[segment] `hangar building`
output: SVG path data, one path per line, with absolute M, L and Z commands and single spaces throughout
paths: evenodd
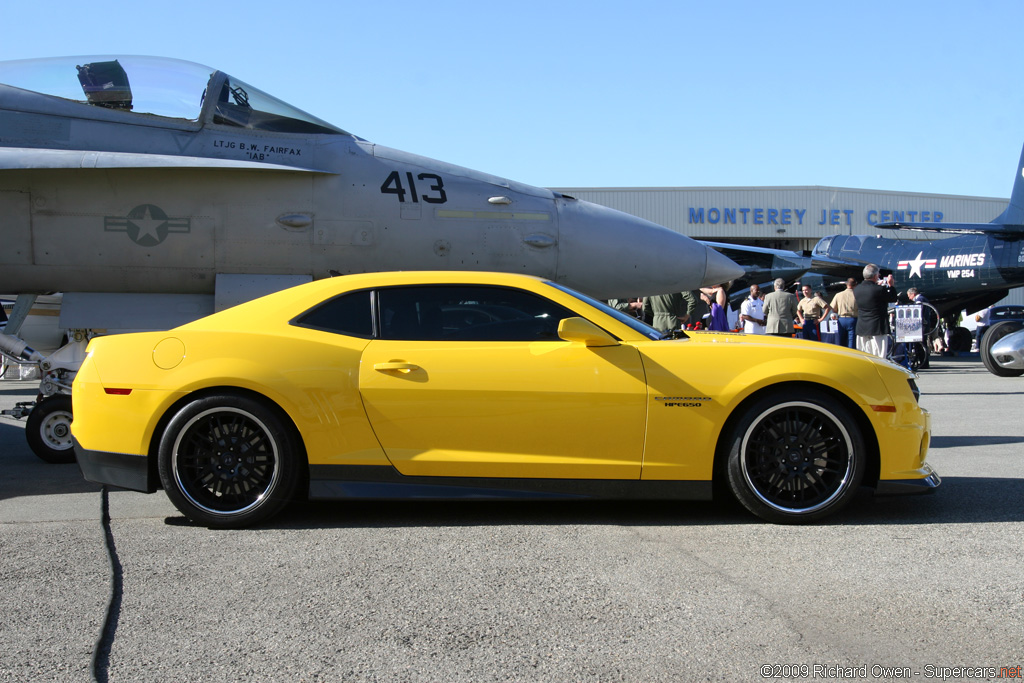
M 874 234 L 910 240 L 937 239 L 943 235 L 908 231 L 877 230 L 873 226 L 886 221 L 989 222 L 1005 210 L 1009 199 L 812 186 L 801 187 L 573 188 L 555 188 L 560 192 L 637 216 L 697 239 L 807 252 L 823 237 L 839 234 Z M 1024 288 L 1017 288 L 1002 303 L 1024 304 Z

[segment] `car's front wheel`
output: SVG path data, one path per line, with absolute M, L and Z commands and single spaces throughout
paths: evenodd
M 224 394 L 200 398 L 182 407 L 170 421 L 161 439 L 158 454 L 159 473 L 164 488 L 172 503 L 191 520 L 208 526 L 223 528 L 241 528 L 266 520 L 278 512 L 293 498 L 299 481 L 301 449 L 291 427 L 272 409 L 259 400 L 244 395 Z
M 864 475 L 867 455 L 865 441 L 851 412 L 836 399 L 820 391 L 798 389 L 786 394 L 775 393 L 762 397 L 744 409 L 728 436 L 727 475 L 729 486 L 741 504 L 755 514 L 769 521 L 781 523 L 798 523 L 818 520 L 842 508 L 854 497 Z

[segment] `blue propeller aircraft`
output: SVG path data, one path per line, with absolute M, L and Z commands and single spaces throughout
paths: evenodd
M 812 250 L 811 265 L 813 272 L 839 278 L 860 277 L 864 264 L 875 263 L 881 267 L 883 274 L 893 273 L 897 289 L 902 293 L 912 286 L 923 292 L 942 317 L 950 324 L 961 310 L 973 311 L 987 307 L 1004 298 L 1010 289 L 1024 285 L 1024 149 L 1022 151 L 1009 204 L 1005 210 L 989 224 L 887 221 L 876 226 L 883 229 L 919 231 L 953 235 L 940 239 L 916 241 L 865 235 L 837 235 L 822 238 Z

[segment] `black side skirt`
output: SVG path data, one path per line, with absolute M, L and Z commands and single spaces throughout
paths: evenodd
M 711 481 L 585 480 L 569 479 L 492 478 L 404 476 L 389 466 L 310 465 L 309 499 L 432 499 L 443 500 L 466 499 L 626 499 L 667 500 L 712 500 Z

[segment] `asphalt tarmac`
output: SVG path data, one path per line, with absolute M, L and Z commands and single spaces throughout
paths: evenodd
M 935 429 L 929 458 L 944 480 L 934 496 L 877 498 L 865 491 L 841 514 L 817 526 L 795 527 L 767 525 L 730 505 L 705 503 L 323 503 L 295 506 L 264 529 L 217 532 L 188 524 L 163 495 L 110 491 L 109 505 L 115 552 L 114 629 L 109 651 L 98 658 L 97 681 L 473 681 L 746 681 L 777 677 L 786 680 L 993 680 L 1020 672 L 1024 659 L 1024 378 L 995 378 L 973 357 L 936 359 L 918 380 Z M 35 458 L 24 442 L 23 423 L 0 418 L 0 681 L 87 681 L 112 586 L 101 518 L 101 489 L 84 481 L 75 465 L 48 465 Z M 0 408 L 32 397 L 35 383 L 1 381 Z

